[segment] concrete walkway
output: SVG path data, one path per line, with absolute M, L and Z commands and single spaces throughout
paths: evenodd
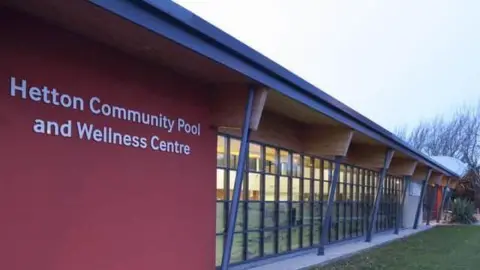
M 351 256 L 359 252 L 388 243 L 397 239 L 404 238 L 409 236 L 432 228 L 438 225 L 432 222 L 430 226 L 420 225 L 417 230 L 409 229 L 405 229 L 401 230 L 399 235 L 392 234 L 394 232 L 387 232 L 375 234 L 371 243 L 365 242 L 364 237 L 344 243 L 330 245 L 326 247 L 324 256 L 316 256 L 316 250 L 309 250 L 300 254 L 294 255 L 287 255 L 269 260 L 263 261 L 262 265 L 256 264 L 241 265 L 230 269 L 235 270 L 242 270 L 246 269 L 257 270 L 306 270 L 313 266 L 322 265 Z

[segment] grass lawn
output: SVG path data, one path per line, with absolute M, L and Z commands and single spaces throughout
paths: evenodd
M 464 270 L 473 269 L 480 269 L 480 226 L 446 226 L 444 227 L 437 227 L 428 231 L 417 234 L 411 237 L 393 242 L 383 247 L 358 254 L 350 258 L 322 267 L 312 268 L 312 270 L 357 269 L 371 269 L 412 270 L 420 269 L 425 270 L 445 270 L 460 269 Z

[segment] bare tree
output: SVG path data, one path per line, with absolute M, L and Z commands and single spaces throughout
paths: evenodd
M 455 112 L 452 117 L 447 118 L 443 116 L 439 116 L 431 120 L 422 122 L 411 130 L 407 132 L 405 128 L 396 128 L 395 133 L 413 147 L 431 156 L 448 156 L 456 158 L 467 164 L 470 170 L 472 170 L 478 175 L 480 175 L 480 102 L 475 106 L 464 106 Z M 480 183 L 475 184 L 480 185 Z

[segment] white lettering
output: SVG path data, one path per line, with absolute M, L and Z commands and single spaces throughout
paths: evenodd
M 22 99 L 26 99 L 27 97 L 26 89 L 27 85 L 26 80 L 22 80 L 21 82 L 21 86 L 16 85 L 16 79 L 15 77 L 11 77 L 11 81 L 10 94 L 13 98 L 14 97 L 16 96 L 16 91 L 20 91 Z
M 90 100 L 89 104 L 90 110 L 92 113 L 96 114 L 100 114 L 101 112 L 101 110 L 95 108 L 94 105 L 95 103 L 100 104 L 100 99 L 97 97 L 92 97 Z
M 186 145 L 187 144 L 182 144 L 177 141 L 168 141 L 160 140 L 160 138 L 159 137 L 155 135 L 151 137 L 150 143 L 150 147 L 154 150 L 156 151 L 167 152 L 186 155 L 190 155 L 191 151 L 190 150 L 190 146 Z
M 40 89 L 36 87 L 31 87 L 29 90 L 29 95 L 30 99 L 31 99 L 38 102 L 42 100 L 42 93 Z
M 72 137 L 72 129 L 71 120 L 70 120 L 65 123 L 60 125 L 58 122 L 52 121 L 45 121 L 40 119 L 36 119 L 34 122 L 33 129 L 35 133 L 46 134 L 50 135 L 68 137 Z

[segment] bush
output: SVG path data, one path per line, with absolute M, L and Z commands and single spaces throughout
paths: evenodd
M 460 198 L 458 198 L 453 201 L 452 208 L 452 215 L 451 222 L 456 223 L 467 224 L 471 224 L 476 222 L 475 213 L 475 206 L 473 202 L 469 200 Z

